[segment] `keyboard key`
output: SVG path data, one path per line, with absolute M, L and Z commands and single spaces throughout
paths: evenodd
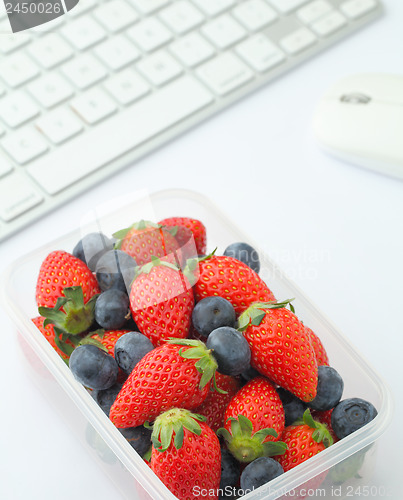
M 28 52 L 35 60 L 39 64 L 46 69 L 50 69 L 69 59 L 74 53 L 70 46 L 56 33 L 51 33 L 39 39 L 32 43 L 28 48 Z
M 172 33 L 159 21 L 155 18 L 149 18 L 139 23 L 127 31 L 127 35 L 144 51 L 148 52 L 154 50 L 170 41 L 172 37 Z
M 62 102 L 72 96 L 74 92 L 73 88 L 66 80 L 56 73 L 48 73 L 33 82 L 26 87 L 29 92 L 40 104 L 46 108 L 50 108 Z
M 237 57 L 231 53 L 224 53 L 201 66 L 197 71 L 198 76 L 218 95 L 225 95 L 235 90 L 249 81 L 253 78 L 253 72 Z
M 63 190 L 74 183 L 155 136 L 213 102 L 213 98 L 206 88 L 190 76 L 185 76 L 169 84 L 158 92 L 152 94 L 119 113 L 78 137 L 72 142 L 61 146 L 55 151 L 27 166 L 27 170 L 32 176 L 49 194 L 53 195 Z M 69 160 L 69 169 L 55 169 L 54 165 L 62 164 L 67 156 Z
M 202 10 L 206 15 L 210 16 L 214 16 L 219 14 L 226 10 L 235 5 L 235 0 L 192 0 L 194 4 Z
M 279 64 L 285 60 L 285 54 L 264 35 L 260 33 L 239 44 L 235 49 L 238 55 L 254 69 L 259 72 L 263 72 Z
M 182 66 L 177 63 L 166 51 L 160 51 L 143 60 L 137 65 L 137 69 L 154 85 L 158 86 L 163 85 L 180 75 L 183 71 Z
M 16 87 L 30 80 L 39 74 L 39 70 L 36 64 L 28 57 L 22 53 L 15 53 L 0 61 L 0 76 L 4 81 L 7 84 L 11 87 Z
M 314 32 L 321 36 L 325 36 L 329 35 L 333 33 L 341 28 L 346 25 L 346 18 L 340 13 L 335 11 L 323 17 L 314 23 L 310 26 Z
M 55 144 L 59 144 L 71 138 L 79 133 L 83 130 L 83 126 L 79 119 L 68 109 L 64 108 L 60 108 L 53 111 L 42 117 L 36 121 L 36 127 Z
M 0 178 L 9 173 L 13 170 L 12 164 L 11 163 L 6 157 L 1 154 L 0 155 Z
M 170 45 L 169 49 L 181 63 L 189 67 L 193 67 L 203 62 L 212 57 L 215 53 L 213 46 L 197 33 L 192 33 L 177 40 Z
M 109 31 L 113 33 L 117 32 L 127 27 L 137 21 L 139 17 L 135 10 L 122 0 L 112 0 L 107 3 L 103 4 L 94 11 L 94 17 Z
M 95 21 L 89 17 L 82 17 L 77 20 L 69 23 L 60 30 L 61 33 L 66 39 L 70 43 L 78 50 L 84 50 L 94 45 L 106 37 L 106 33 L 102 27 Z
M 346 15 L 352 19 L 356 19 L 360 17 L 368 12 L 372 10 L 377 6 L 377 2 L 374 0 L 348 0 L 340 6 L 341 11 Z
M 297 16 L 302 22 L 306 24 L 310 24 L 316 21 L 321 17 L 328 13 L 332 10 L 332 6 L 327 1 L 323 0 L 316 0 L 297 11 Z
M 132 68 L 129 68 L 108 79 L 104 86 L 109 93 L 122 105 L 128 105 L 150 92 L 150 86 Z
M 317 39 L 315 35 L 311 31 L 306 28 L 300 28 L 287 36 L 280 40 L 280 44 L 284 50 L 290 54 L 296 54 L 316 43 Z
M 37 131 L 30 127 L 27 127 L 18 131 L 11 133 L 4 138 L 0 143 L 4 150 L 19 164 L 24 164 L 46 152 L 49 147 L 41 135 Z
M 70 104 L 74 111 L 89 125 L 94 125 L 108 116 L 114 113 L 117 109 L 117 107 L 112 99 L 100 88 L 94 88 L 72 100 Z
M 80 89 L 85 89 L 98 82 L 107 76 L 107 72 L 104 66 L 91 55 L 89 54 L 84 54 L 77 57 L 72 61 L 63 65 L 61 69 L 63 73 L 74 85 Z
M 144 14 L 149 14 L 168 4 L 168 0 L 131 0 L 131 2 L 135 8 L 139 11 Z
M 0 48 L 0 52 L 4 54 L 8 54 L 17 49 L 25 45 L 31 40 L 31 36 L 26 33 L 7 34 L 10 30 L 10 25 L 8 19 L 1 22 L 0 25 L 0 41 L 1 39 Z
M 17 173 L 4 178 L 0 184 L 0 216 L 6 223 L 16 218 L 28 210 L 34 207 L 43 201 L 43 197 L 33 185 L 32 181 L 31 181 L 21 174 Z
M 97 0 L 80 0 L 78 4 L 72 9 L 67 13 L 67 17 L 71 17 L 75 18 L 90 10 L 96 6 L 97 4 Z
M 138 59 L 141 55 L 139 50 L 123 35 L 116 35 L 95 48 L 94 52 L 102 61 L 106 65 L 113 70 L 119 70 Z
M 180 35 L 183 34 L 199 25 L 204 21 L 204 17 L 199 10 L 195 8 L 192 4 L 188 3 L 188 0 L 179 0 L 162 11 L 159 15 L 160 19 L 172 29 L 176 33 Z
M 299 7 L 308 2 L 308 0 L 267 0 L 269 4 L 276 8 L 280 12 L 285 14 L 289 13 Z
M 235 8 L 232 11 L 233 16 L 249 31 L 256 31 L 265 27 L 278 18 L 277 13 L 262 0 L 249 0 L 240 4 Z
M 225 14 L 203 26 L 201 30 L 202 34 L 208 38 L 214 45 L 220 49 L 225 49 L 244 38 L 247 33 L 241 25 L 227 14 Z
M 0 118 L 10 127 L 17 127 L 21 125 L 39 114 L 39 108 L 29 96 L 24 91 L 16 91 L 0 100 Z

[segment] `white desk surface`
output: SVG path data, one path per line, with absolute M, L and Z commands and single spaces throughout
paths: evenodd
M 401 376 L 403 337 L 402 301 L 403 297 L 403 182 L 348 165 L 328 157 L 319 150 L 311 132 L 312 113 L 319 96 L 340 77 L 359 72 L 380 72 L 403 73 L 403 1 L 383 0 L 388 11 L 382 19 L 310 61 L 105 182 L 0 245 L 0 272 L 18 256 L 74 228 L 81 214 L 96 204 L 123 191 L 146 188 L 151 191 L 167 188 L 185 188 L 198 190 L 212 199 L 268 252 L 319 307 L 351 340 L 390 385 L 396 401 L 396 415 L 403 415 Z M 5 500 L 70 500 L 74 498 L 92 500 L 108 500 L 120 498 L 109 479 L 103 476 L 51 404 L 34 385 L 22 364 L 14 327 L 2 309 L 0 313 L 1 334 L 0 367 L 2 393 L 0 417 L 0 499 Z M 377 467 L 371 484 L 388 487 L 392 500 L 403 498 L 401 487 L 401 418 L 396 416 L 379 443 Z

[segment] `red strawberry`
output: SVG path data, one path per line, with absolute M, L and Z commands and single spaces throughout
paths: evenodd
M 224 425 L 224 416 L 227 405 L 240 388 L 240 381 L 231 376 L 222 374 L 217 372 L 216 375 L 216 381 L 217 387 L 226 392 L 226 394 L 220 393 L 216 391 L 210 391 L 210 392 L 204 402 L 193 411 L 196 413 L 206 417 L 206 424 L 215 432 Z
M 49 324 L 45 327 L 43 323 L 44 323 L 45 317 L 39 316 L 32 319 L 32 321 L 60 356 L 65 360 L 66 360 L 70 357 L 56 345 L 54 326 L 55 325 Z M 71 341 L 67 340 L 67 344 L 69 344 L 71 348 L 71 352 L 75 346 Z
M 123 386 L 110 411 L 110 418 L 117 428 L 134 427 L 153 420 L 164 411 L 177 407 L 188 409 L 193 409 L 199 406 L 206 398 L 209 392 L 211 378 L 214 380 L 217 363 L 204 344 L 195 340 L 185 340 L 175 339 L 152 350 L 136 365 Z
M 279 440 L 284 428 L 284 410 L 280 399 L 272 384 L 265 377 L 256 377 L 250 381 L 238 391 L 228 404 L 224 418 L 226 426 L 218 431 L 224 438 L 228 448 L 239 462 L 250 462 L 261 456 L 274 456 L 285 450 L 282 442 L 273 443 Z
M 116 232 L 113 236 L 119 240 L 115 243 L 115 247 L 127 253 L 133 257 L 140 266 L 151 261 L 151 257 L 158 257 L 171 256 L 170 261 L 176 262 L 172 254 L 178 249 L 178 244 L 174 236 L 166 229 L 157 224 L 143 220 L 125 229 Z
M 329 361 L 327 353 L 320 339 L 310 328 L 306 327 L 306 329 L 310 337 L 311 343 L 314 350 L 318 366 L 326 365 L 329 366 Z
M 196 301 L 209 296 L 220 296 L 228 300 L 234 307 L 237 314 L 241 313 L 250 306 L 253 302 L 260 301 L 271 301 L 275 300 L 274 295 L 256 272 L 243 263 L 232 257 L 214 255 L 199 262 L 199 276 L 197 281 L 194 286 L 194 292 Z
M 172 493 L 180 500 L 193 500 L 198 497 L 197 492 L 207 491 L 209 499 L 214 500 L 218 498 L 221 474 L 221 451 L 219 442 L 217 437 L 207 424 L 201 421 L 201 417 L 183 409 L 175 408 L 164 413 L 156 419 L 152 436 L 153 445 L 151 457 L 151 468 Z
M 175 237 L 180 247 L 183 247 L 189 240 L 191 236 L 193 236 L 196 248 L 197 254 L 202 256 L 206 251 L 206 229 L 202 222 L 196 219 L 192 219 L 187 217 L 172 217 L 161 220 L 159 224 L 163 226 L 176 227 L 177 229 Z
M 315 398 L 317 390 L 318 370 L 315 354 L 305 327 L 295 314 L 283 306 L 288 302 L 274 304 L 268 304 L 256 303 L 249 307 L 239 318 L 239 327 L 248 342 L 251 349 L 251 365 L 261 373 L 305 402 L 309 402 Z
M 91 338 L 100 343 L 105 347 L 110 355 L 114 357 L 114 348 L 116 343 L 119 338 L 131 330 L 107 330 L 103 332 L 98 332 L 92 335 L 91 334 Z
M 311 410 L 312 417 L 317 421 L 323 424 L 325 424 L 333 440 L 333 444 L 339 440 L 333 430 L 331 423 L 331 415 L 333 411 L 333 407 L 332 409 L 324 411 Z
M 281 439 L 287 444 L 287 450 L 283 455 L 275 457 L 282 466 L 285 472 L 291 469 L 320 452 L 333 443 L 332 439 L 325 425 L 318 422 L 313 419 L 308 408 L 303 415 L 303 421 L 296 425 L 292 425 L 285 428 Z
M 150 339 L 154 346 L 157 346 L 171 337 L 184 338 L 188 336 L 194 302 L 193 291 L 186 277 L 175 266 L 157 259 L 141 268 L 141 272 L 135 279 L 132 285 L 130 295 L 130 307 L 133 318 L 141 332 Z
M 98 284 L 91 271 L 84 262 L 65 251 L 52 251 L 45 259 L 41 265 L 36 287 L 36 300 L 38 307 L 44 306 L 52 308 L 56 305 L 57 299 L 63 295 L 63 288 L 78 286 L 82 288 L 85 304 L 95 295 L 100 292 Z

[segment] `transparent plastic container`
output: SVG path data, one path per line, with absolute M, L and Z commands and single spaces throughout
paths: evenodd
M 319 335 L 329 355 L 331 365 L 337 369 L 345 381 L 343 398 L 360 397 L 372 402 L 378 410 L 378 416 L 366 426 L 300 465 L 243 497 L 247 499 L 308 498 L 314 496 L 314 489 L 318 498 L 353 498 L 358 488 L 368 488 L 376 455 L 376 441 L 386 429 L 392 418 L 392 400 L 390 392 L 382 379 L 342 334 L 333 325 L 259 248 L 258 244 L 254 243 L 209 200 L 196 192 L 181 190 L 167 190 L 148 195 L 142 192 L 106 204 L 84 218 L 83 223 L 77 230 L 30 253 L 12 265 L 2 278 L 2 300 L 9 314 L 15 323 L 20 337 L 22 350 L 40 387 L 60 410 L 61 417 L 67 421 L 78 437 L 94 455 L 104 473 L 110 477 L 123 497 L 129 499 L 176 499 L 126 441 L 97 405 L 85 388 L 76 381 L 66 365 L 30 320 L 37 315 L 35 300 L 35 286 L 40 264 L 49 252 L 59 249 L 70 251 L 83 234 L 95 230 L 101 230 L 108 234 L 129 225 L 135 220 L 146 219 L 157 221 L 170 216 L 187 216 L 199 219 L 206 225 L 209 251 L 217 247 L 217 254 L 222 254 L 226 246 L 235 241 L 246 241 L 259 250 L 261 261 L 260 275 L 268 284 L 278 299 L 295 297 L 296 314 Z M 366 496 L 382 496 L 382 492 L 369 490 Z M 201 491 L 200 498 L 206 498 Z

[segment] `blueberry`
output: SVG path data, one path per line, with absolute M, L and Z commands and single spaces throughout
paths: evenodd
M 206 297 L 197 303 L 193 310 L 192 317 L 193 325 L 198 332 L 200 334 L 206 337 L 214 330 L 220 327 L 226 326 L 235 327 L 236 317 L 234 308 L 230 302 L 221 297 Z
M 299 420 L 302 420 L 304 413 L 307 407 L 306 403 L 305 403 L 290 392 L 281 387 L 276 390 L 282 402 L 285 414 L 285 425 L 288 426 Z
M 96 264 L 101 256 L 108 251 L 113 250 L 113 241 L 102 233 L 93 232 L 86 235 L 77 243 L 73 250 L 73 255 L 87 264 L 91 271 L 95 271 Z
M 331 425 L 336 435 L 340 440 L 352 433 L 364 426 L 376 417 L 377 411 L 373 405 L 369 402 L 360 398 L 350 398 L 339 402 L 332 412 L 331 419 Z
M 95 304 L 95 321 L 103 328 L 109 330 L 116 330 L 122 328 L 125 324 L 127 320 L 127 316 L 129 309 L 129 299 L 126 293 L 118 289 L 112 288 L 101 293 L 98 297 Z
M 247 465 L 241 474 L 240 481 L 241 488 L 245 494 L 265 484 L 275 478 L 281 475 L 284 471 L 279 462 L 269 457 L 261 457 L 256 459 Z
M 140 456 L 143 456 L 148 450 L 152 444 L 151 439 L 151 435 L 152 431 L 142 426 L 135 427 L 120 429 L 119 430 L 129 443 Z
M 241 378 L 247 382 L 251 380 L 256 377 L 261 376 L 261 375 L 256 369 L 251 366 L 250 366 L 245 370 L 241 373 Z
M 135 269 L 137 265 L 135 260 L 128 254 L 120 250 L 111 250 L 102 255 L 98 261 L 95 270 L 98 283 L 102 291 L 105 291 L 111 288 L 116 288 L 126 293 L 134 277 Z
M 221 448 L 221 479 L 219 488 L 224 490 L 227 487 L 232 487 L 236 485 L 238 481 L 240 474 L 240 467 L 239 463 L 233 456 L 226 448 Z
M 238 375 L 247 369 L 250 365 L 251 353 L 248 343 L 241 333 L 230 327 L 221 327 L 212 331 L 208 337 L 206 344 L 208 349 L 212 349 L 214 357 L 218 365 L 218 371 L 223 374 L 234 376 Z
M 224 251 L 224 255 L 232 257 L 242 262 L 248 266 L 258 274 L 260 270 L 260 261 L 259 256 L 256 250 L 250 245 L 246 243 L 242 242 L 237 242 L 229 245 Z
M 315 397 L 308 405 L 312 409 L 320 411 L 324 411 L 332 409 L 340 400 L 343 392 L 344 386 L 343 380 L 337 371 L 333 368 L 329 366 L 318 366 L 318 378 L 317 393 Z
M 138 332 L 128 332 L 118 339 L 115 345 L 114 352 L 115 360 L 122 371 L 129 375 L 135 366 L 147 353 L 151 351 L 154 347 L 150 340 L 145 336 Z
M 108 417 L 109 415 L 110 409 L 121 389 L 123 384 L 119 383 L 115 383 L 114 385 L 107 389 L 103 390 L 93 390 L 91 394 L 93 398 Z
M 116 383 L 118 372 L 118 366 L 114 358 L 101 349 L 94 345 L 88 344 L 84 344 L 76 348 L 72 353 L 70 357 L 69 364 L 71 371 L 76 379 L 85 386 L 91 389 L 101 390 L 109 388 Z

